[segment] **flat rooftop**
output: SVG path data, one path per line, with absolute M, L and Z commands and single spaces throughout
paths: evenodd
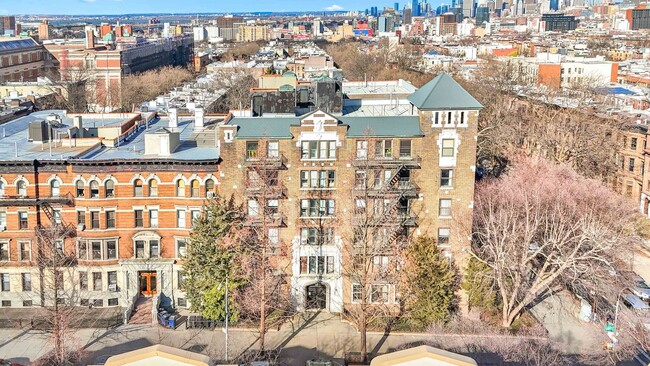
M 146 115 L 140 121 L 132 122 L 139 115 L 131 113 L 127 114 L 82 115 L 83 127 L 91 132 L 101 128 L 112 129 L 113 134 L 108 137 L 100 137 L 95 134 L 84 138 L 69 137 L 74 129 L 72 115 L 68 115 L 63 111 L 40 111 L 0 125 L 0 160 L 6 161 L 57 160 L 75 159 L 104 161 L 113 160 L 153 160 L 157 159 L 190 161 L 199 160 L 215 160 L 219 158 L 219 152 L 216 146 L 215 124 L 223 120 L 222 116 L 206 116 L 204 129 L 196 129 L 193 116 L 178 116 L 178 126 L 174 131 L 179 132 L 180 145 L 168 156 L 145 155 L 145 135 L 170 127 L 169 117 L 156 117 L 145 123 Z M 52 115 L 59 115 L 61 125 L 53 128 L 54 139 L 50 142 L 34 142 L 29 139 L 29 122 L 43 121 Z
M 343 93 L 350 96 L 359 95 L 359 96 L 382 95 L 409 95 L 415 92 L 417 88 L 405 80 L 400 79 L 395 81 L 347 81 L 342 84 Z

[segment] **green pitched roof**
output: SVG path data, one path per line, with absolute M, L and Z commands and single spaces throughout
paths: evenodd
M 293 137 L 290 131 L 290 125 L 300 125 L 300 119 L 296 117 L 275 117 L 271 118 L 263 117 L 235 117 L 226 124 L 233 124 L 238 126 L 238 130 L 236 138 L 240 139 L 255 138 L 268 138 L 289 139 Z
M 420 129 L 419 116 L 388 116 L 366 117 L 346 117 L 344 116 L 339 118 L 342 123 L 348 125 L 349 127 L 346 137 L 350 138 L 363 137 L 416 137 L 424 135 Z
M 443 72 L 412 94 L 407 98 L 413 105 L 422 110 L 472 110 L 481 109 L 484 107 L 473 97 L 449 75 Z

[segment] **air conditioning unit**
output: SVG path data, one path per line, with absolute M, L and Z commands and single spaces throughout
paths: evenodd
M 209 199 L 213 199 L 215 196 L 215 192 L 207 192 L 207 198 Z
M 78 224 L 77 226 L 77 230 L 80 231 L 84 231 L 85 229 L 85 224 Z
M 117 284 L 109 284 L 108 286 L 108 290 L 111 292 L 117 292 Z
M 6 230 L 6 226 L 4 225 L 0 225 L 0 232 L 4 231 Z

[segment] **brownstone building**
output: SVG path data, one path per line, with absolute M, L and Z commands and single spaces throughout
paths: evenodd
M 431 235 L 446 254 L 462 264 L 465 250 L 469 248 L 469 231 L 473 202 L 478 111 L 483 107 L 447 74 L 442 74 L 404 99 L 344 99 L 342 113 L 325 113 L 322 108 L 300 116 L 229 117 L 219 128 L 219 140 L 222 162 L 221 190 L 225 196 L 232 194 L 247 204 L 249 216 L 259 218 L 269 242 L 279 247 L 277 262 L 290 275 L 292 295 L 299 308 L 321 308 L 340 313 L 346 305 L 359 301 L 364 290 L 370 292 L 373 303 L 396 304 L 399 296 L 394 282 L 383 280 L 363 286 L 345 271 L 352 265 L 346 259 L 364 218 L 371 217 L 370 230 L 375 239 L 389 243 L 420 235 Z M 372 262 L 378 270 L 396 260 L 385 253 L 377 252 Z M 382 93 L 381 87 L 373 87 L 373 93 Z M 251 183 L 261 181 L 263 188 Z
M 202 114 L 191 119 L 180 117 L 171 109 L 168 118 L 161 119 L 154 114 L 100 114 L 66 115 L 62 113 L 38 112 L 5 124 L 6 136 L 0 139 L 0 293 L 3 307 L 30 307 L 49 303 L 53 297 L 41 283 L 43 276 L 40 270 L 42 248 L 52 243 L 58 253 L 74 258 L 61 276 L 63 297 L 75 304 L 130 308 L 139 296 L 164 295 L 178 305 L 185 306 L 179 269 L 194 218 L 199 214 L 205 198 L 217 194 L 219 153 L 215 145 L 213 134 L 205 131 Z M 47 238 L 37 235 L 54 227 L 65 227 L 69 229 L 63 237 Z

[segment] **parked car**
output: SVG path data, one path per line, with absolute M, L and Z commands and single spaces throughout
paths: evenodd
M 643 278 L 638 275 L 639 274 L 634 273 L 631 277 L 633 283 L 631 287 L 630 285 L 630 290 L 638 297 L 643 300 L 648 301 L 650 300 L 650 288 Z

